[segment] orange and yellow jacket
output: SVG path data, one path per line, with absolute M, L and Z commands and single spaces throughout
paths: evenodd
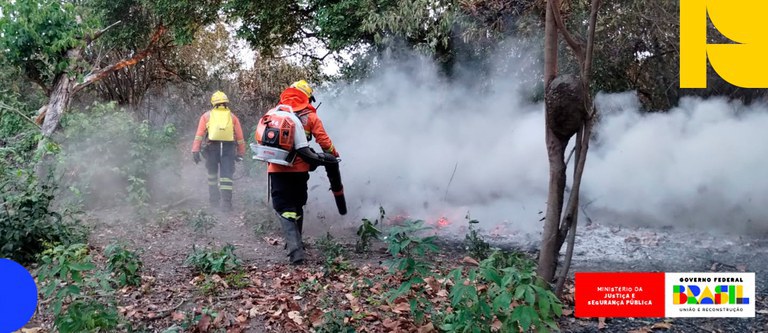
M 202 142 L 208 131 L 208 124 L 211 111 L 208 111 L 201 116 L 193 143 L 192 152 L 200 152 Z M 234 137 L 232 141 L 236 141 L 237 147 L 237 156 L 244 156 L 246 148 L 243 132 L 238 118 L 234 113 L 230 112 L 234 133 Z
M 339 156 L 329 136 L 325 130 L 322 122 L 318 115 L 315 107 L 309 104 L 309 100 L 305 93 L 295 88 L 287 88 L 281 95 L 280 104 L 288 105 L 292 107 L 302 123 L 304 131 L 308 138 L 314 137 L 315 141 L 320 145 L 324 152 L 332 154 L 337 157 Z M 279 172 L 308 172 L 310 169 L 310 165 L 297 156 L 294 161 L 293 166 L 286 166 L 270 163 L 268 165 L 268 173 Z

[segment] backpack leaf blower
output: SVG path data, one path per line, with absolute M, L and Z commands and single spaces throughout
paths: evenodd
M 324 165 L 331 186 L 331 190 L 334 196 L 336 205 L 339 213 L 344 216 L 347 212 L 346 202 L 344 194 L 342 181 L 341 179 L 340 172 L 339 163 L 328 163 Z

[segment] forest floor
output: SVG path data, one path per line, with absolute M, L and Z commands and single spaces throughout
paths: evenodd
M 242 176 L 236 183 L 236 189 L 247 187 L 262 197 L 236 195 L 233 213 L 209 212 L 217 221 L 206 231 L 198 230 L 188 222 L 192 214 L 207 207 L 207 193 L 190 189 L 191 196 L 178 201 L 161 215 L 139 220 L 132 211 L 126 207 L 90 212 L 86 221 L 93 228 L 90 243 L 98 261 L 106 245 L 118 240 L 139 251 L 144 266 L 142 287 L 121 289 L 118 293 L 119 311 L 140 329 L 149 332 L 174 332 L 168 328 L 178 328 L 177 332 L 303 332 L 327 320 L 336 321 L 338 331 L 346 324 L 357 326 L 357 332 L 431 332 L 431 326 L 413 323 L 408 303 L 387 304 L 379 294 L 394 283 L 383 264 L 388 257 L 385 243 L 375 242 L 366 253 L 355 253 L 356 226 L 335 226 L 331 232 L 336 245 L 345 250 L 346 263 L 337 262 L 337 271 L 329 272 L 327 262 L 317 243 L 330 231 L 324 225 L 305 225 L 305 240 L 308 244 L 308 262 L 298 267 L 289 265 L 273 213 L 266 203 L 266 183 Z M 590 225 L 580 227 L 571 272 L 606 271 L 682 272 L 739 271 L 757 272 L 757 317 L 748 319 L 616 318 L 575 318 L 573 312 L 573 288 L 569 286 L 564 314 L 559 321 L 562 332 L 768 332 L 768 237 L 764 235 L 743 236 L 714 234 L 672 229 L 632 228 L 606 225 L 596 221 Z M 184 263 L 193 246 L 219 246 L 233 244 L 238 257 L 242 260 L 243 274 L 234 277 L 198 275 Z M 467 263 L 462 235 L 439 234 L 441 251 L 432 259 L 437 266 L 447 270 Z M 531 241 L 496 235 L 487 239 L 494 246 L 531 252 L 536 246 Z M 50 318 L 37 315 L 27 327 L 40 327 L 45 332 L 51 328 Z M 449 301 L 444 289 L 437 286 L 430 295 L 435 302 Z

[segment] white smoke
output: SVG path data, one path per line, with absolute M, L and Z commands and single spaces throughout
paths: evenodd
M 341 168 L 349 214 L 342 218 L 337 214 L 322 167 L 312 174 L 308 219 L 317 214 L 334 224 L 340 222 L 355 223 L 361 218 L 376 218 L 380 204 L 391 215 L 406 214 L 416 218 L 435 219 L 442 216 L 461 221 L 467 213 L 488 227 L 506 222 L 511 229 L 526 232 L 539 232 L 546 203 L 548 167 L 544 135 L 544 104 L 528 102 L 536 87 L 531 84 L 540 72 L 539 54 L 513 53 L 523 47 L 512 47 L 499 57 L 499 69 L 490 88 L 466 88 L 479 86 L 471 77 L 448 83 L 440 79 L 437 68 L 429 61 L 422 58 L 382 66 L 376 74 L 364 81 L 318 88 L 316 93 L 322 104 L 318 112 L 343 159 Z M 768 212 L 768 181 L 763 175 L 763 164 L 768 158 L 767 107 L 744 107 L 718 99 L 703 100 L 683 99 L 678 107 L 668 112 L 641 115 L 634 93 L 597 95 L 598 107 L 603 116 L 597 129 L 598 141 L 591 146 L 584 175 L 582 204 L 592 219 L 602 223 L 673 225 L 684 223 L 700 226 L 727 226 L 731 229 L 766 223 Z M 572 161 L 568 171 L 569 183 L 572 172 Z

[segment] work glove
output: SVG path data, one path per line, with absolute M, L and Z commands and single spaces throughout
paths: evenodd
M 324 163 L 338 163 L 337 157 L 332 154 L 326 153 L 318 153 L 318 156 L 322 159 Z
M 200 152 L 193 152 L 193 159 L 195 164 L 197 164 L 201 161 Z
M 243 156 L 237 156 L 235 159 L 236 162 L 242 162 L 243 160 Z

